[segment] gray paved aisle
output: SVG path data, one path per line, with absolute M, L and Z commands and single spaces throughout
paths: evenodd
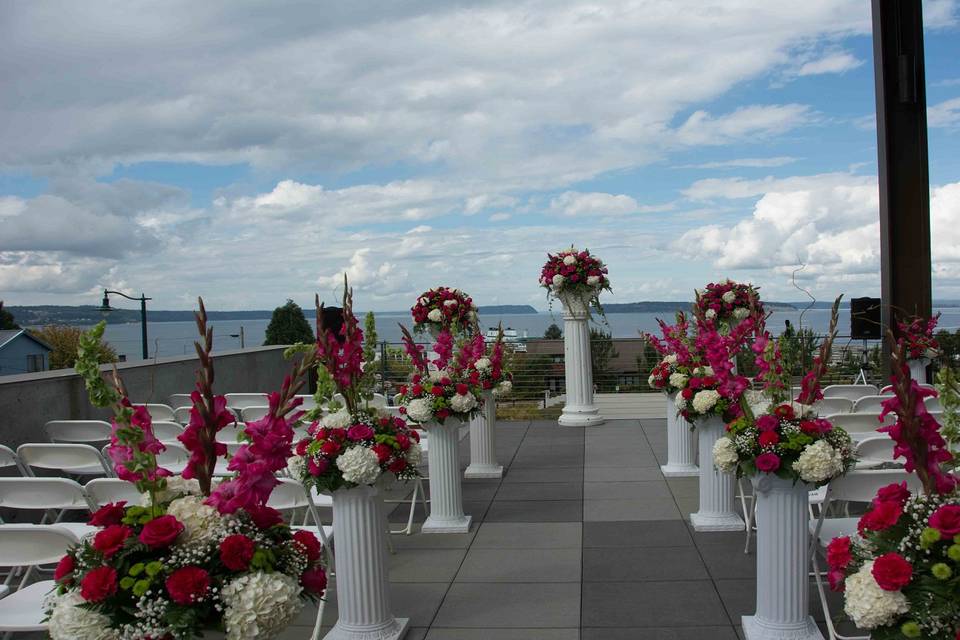
M 505 640 L 736 639 L 741 615 L 752 613 L 754 598 L 754 555 L 743 556 L 743 533 L 696 534 L 683 519 L 697 504 L 697 479 L 665 479 L 658 469 L 667 448 L 664 419 L 618 420 L 591 429 L 559 428 L 555 422 L 499 423 L 497 430 L 498 454 L 507 470 L 504 479 L 463 481 L 465 510 L 475 517 L 471 534 L 392 536 L 398 552 L 390 558 L 394 612 L 411 618 L 410 640 L 475 640 L 494 638 Z M 324 618 L 325 626 L 336 620 L 335 594 L 331 591 Z M 461 442 L 462 469 L 468 460 L 468 438 Z M 289 630 L 285 637 L 304 637 L 304 627 Z M 398 510 L 391 519 L 406 522 L 406 512 Z M 300 624 L 312 624 L 311 612 L 304 612 Z

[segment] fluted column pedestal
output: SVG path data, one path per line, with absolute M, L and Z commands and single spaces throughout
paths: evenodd
M 588 325 L 589 313 L 589 300 L 580 296 L 560 294 L 560 299 L 564 308 L 564 349 L 566 402 L 558 421 L 561 426 L 589 426 L 601 424 L 605 422 L 594 402 L 590 337 Z
M 667 428 L 667 464 L 660 467 L 664 477 L 685 477 L 696 476 L 700 473 L 696 463 L 697 439 L 697 434 L 683 417 L 677 415 L 675 404 L 676 392 L 666 394 Z
M 496 403 L 491 390 L 483 391 L 483 407 L 481 411 L 470 423 L 470 463 L 464 473 L 464 478 L 501 478 L 503 474 L 503 467 L 497 462 L 496 453 L 495 431 L 496 415 Z
M 920 384 L 927 384 L 926 369 L 930 362 L 930 360 L 923 358 L 918 358 L 916 359 L 909 359 L 907 362 L 911 378 Z
M 762 474 L 753 480 L 757 505 L 757 580 L 756 615 L 741 617 L 746 640 L 823 640 L 823 636 L 809 613 L 809 587 L 808 492 L 810 488 L 807 484 L 777 477 L 771 474 Z
M 398 619 L 393 616 L 390 599 L 385 540 L 386 523 L 376 487 L 361 486 L 332 492 L 334 537 L 336 541 L 336 587 L 339 618 L 332 630 L 325 636 L 325 640 L 398 640 L 406 634 L 410 620 L 406 618 Z
M 691 515 L 691 521 L 696 531 L 739 531 L 745 528 L 744 520 L 735 512 L 735 478 L 733 474 L 720 472 L 713 462 L 713 446 L 725 430 L 723 420 L 717 416 L 698 419 L 696 424 L 699 446 L 699 510 Z
M 422 533 L 469 533 L 472 517 L 464 514 L 458 451 L 460 421 L 449 417 L 444 424 L 432 423 L 424 425 L 429 435 L 428 460 L 429 467 L 430 513 L 422 527 Z

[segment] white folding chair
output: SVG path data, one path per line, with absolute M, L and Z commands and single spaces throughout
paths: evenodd
M 178 407 L 174 410 L 174 421 L 179 423 L 183 425 L 187 425 L 190 421 L 190 412 L 193 407 L 192 405 L 186 405 Z
M 90 480 L 84 487 L 92 507 L 98 508 L 110 503 L 125 502 L 129 505 L 135 505 L 140 503 L 141 495 L 133 483 L 117 478 L 96 478 Z
M 174 410 L 171 406 L 164 404 L 149 403 L 144 405 L 149 413 L 153 421 L 175 421 Z
M 425 513 L 427 513 L 429 500 L 427 497 L 423 482 L 430 479 L 426 474 L 411 481 L 413 485 L 413 490 L 409 498 L 397 499 L 385 499 L 384 504 L 404 504 L 409 503 L 408 519 L 405 527 L 398 529 L 389 529 L 389 533 L 401 535 L 411 535 L 413 530 L 413 523 L 416 507 L 418 500 L 422 503 Z M 420 445 L 422 454 L 421 467 L 427 464 L 429 447 L 428 438 L 428 434 L 426 430 L 417 430 L 420 437 Z
M 836 397 L 834 398 L 826 398 L 826 397 L 813 404 L 814 411 L 820 415 L 824 415 L 840 413 L 849 413 L 853 411 L 853 401 L 847 398 Z
M 388 405 L 388 401 L 385 395 L 377 393 L 372 394 L 372 398 L 367 401 L 367 405 L 374 408 L 381 409 L 385 409 Z
M 882 402 L 891 398 L 893 395 L 872 395 L 868 396 L 864 396 L 854 402 L 853 413 L 880 413 L 883 409 Z
M 323 525 L 316 507 L 308 491 L 300 481 L 292 478 L 278 478 L 279 482 L 272 492 L 266 505 L 282 512 L 295 512 L 290 515 L 294 516 L 296 511 L 303 510 L 313 523 L 312 525 L 305 524 L 301 525 L 291 524 L 292 530 L 307 530 L 315 534 L 323 544 L 328 566 L 332 566 L 333 556 L 329 541 L 334 537 L 334 526 Z
M 855 517 L 826 518 L 831 502 L 838 501 L 868 503 L 872 501 L 878 489 L 887 485 L 906 481 L 908 489 L 912 492 L 922 491 L 922 487 L 918 477 L 901 469 L 863 470 L 854 469 L 833 480 L 829 483 L 819 517 L 809 523 L 811 538 L 810 558 L 829 635 L 831 640 L 869 640 L 869 636 L 844 636 L 836 632 L 827 600 L 822 575 L 816 555 L 828 545 L 833 538 L 848 535 L 856 535 L 859 518 Z
M 246 425 L 242 422 L 232 423 L 225 426 L 216 433 L 216 440 L 221 443 L 232 444 L 238 443 L 240 440 L 239 436 L 243 431 Z
M 895 442 L 885 434 L 863 439 L 856 444 L 855 453 L 857 460 L 856 469 L 868 469 L 889 466 L 904 466 L 904 459 L 896 460 L 893 453 Z
M 269 406 L 248 406 L 250 407 L 245 407 L 240 410 L 240 417 L 242 422 L 250 422 L 259 420 L 266 416 L 269 411 Z
M 21 511 L 42 511 L 41 524 L 57 525 L 70 530 L 79 538 L 96 531 L 96 527 L 82 523 L 63 521 L 67 511 L 90 511 L 90 503 L 83 487 L 75 481 L 65 478 L 46 478 L 22 477 L 20 478 L 0 478 L 0 507 Z
M 44 432 L 49 442 L 62 443 L 86 443 L 96 446 L 110 441 L 112 429 L 110 423 L 98 420 L 55 420 L 47 422 L 44 426 Z
M 303 399 L 302 403 L 299 407 L 300 410 L 308 411 L 313 409 L 317 407 L 317 403 L 313 395 L 305 394 L 298 394 L 294 397 Z
M 226 393 L 227 406 L 235 410 L 240 410 L 247 407 L 256 406 L 265 406 L 269 404 L 267 394 L 261 393 Z
M 63 443 L 29 443 L 18 446 L 17 454 L 21 461 L 24 473 L 30 476 L 35 476 L 33 469 L 42 469 L 60 472 L 71 475 L 105 475 L 109 477 L 115 476 L 112 467 L 96 448 L 87 444 Z
M 875 385 L 869 384 L 838 384 L 826 386 L 823 390 L 823 394 L 825 398 L 845 398 L 854 401 L 865 396 L 878 394 L 878 389 Z
M 162 442 L 176 442 L 179 435 L 183 434 L 184 427 L 176 421 L 156 421 L 152 423 L 152 429 L 155 437 Z
M 168 397 L 167 406 L 177 408 L 177 407 L 190 406 L 192 405 L 192 399 L 190 394 L 173 394 Z
M 0 445 L 0 469 L 8 469 L 12 467 L 16 470 L 19 475 L 24 475 L 23 467 L 16 453 L 8 447 L 4 445 Z
M 158 466 L 165 468 L 175 474 L 180 474 L 186 467 L 189 457 L 189 452 L 180 443 L 168 442 L 164 442 L 165 451 L 157 454 L 156 458 Z
M 73 533 L 59 526 L 41 525 L 1 525 L 0 530 L 0 567 L 13 569 L 27 567 L 17 590 L 0 600 L 0 632 L 7 633 L 17 632 L 46 631 L 44 603 L 46 596 L 55 586 L 54 581 L 50 580 L 28 584 L 35 568 L 41 565 L 55 564 L 63 557 L 70 546 L 78 544 L 79 540 Z
M 824 416 L 835 426 L 844 429 L 855 441 L 880 435 L 876 430 L 883 426 L 893 424 L 895 418 L 890 414 L 881 422 L 879 413 L 842 413 Z
M 889 395 L 893 393 L 893 385 L 886 385 L 879 391 L 879 395 Z M 935 389 L 935 385 L 926 383 L 918 383 L 918 386 L 924 388 Z

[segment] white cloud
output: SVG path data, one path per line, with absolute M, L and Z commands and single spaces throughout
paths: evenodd
M 712 169 L 735 168 L 760 168 L 779 167 L 796 162 L 798 158 L 787 156 L 777 156 L 766 158 L 741 158 L 722 161 L 715 161 L 696 164 L 677 165 L 673 168 L 682 169 Z
M 388 296 L 403 288 L 407 273 L 401 270 L 394 264 L 386 261 L 380 263 L 375 256 L 371 259 L 371 248 L 365 247 L 354 251 L 347 266 L 336 273 L 318 278 L 317 283 L 321 291 L 321 298 L 324 299 L 324 293 L 331 291 L 339 291 L 342 295 L 343 276 L 347 276 L 350 286 L 357 291 L 362 291 L 378 296 Z
M 489 217 L 489 222 L 500 222 L 508 220 L 511 218 L 511 214 L 506 213 L 502 212 L 493 214 Z
M 567 191 L 554 198 L 550 204 L 550 210 L 565 216 L 598 215 L 618 215 L 635 213 L 639 210 L 639 206 L 635 199 L 623 194 L 598 193 L 598 192 L 587 193 Z
M 927 114 L 927 122 L 929 127 L 936 127 L 949 128 L 960 127 L 960 97 L 956 97 L 928 107 Z
M 839 74 L 860 67 L 864 62 L 851 54 L 846 52 L 835 52 L 818 59 L 804 63 L 797 71 L 797 75 L 802 76 L 807 76 L 825 74 Z
M 739 108 L 731 113 L 715 117 L 706 111 L 699 110 L 690 115 L 687 119 L 676 131 L 676 138 L 680 143 L 688 145 L 718 145 L 744 139 L 760 139 L 783 133 L 812 121 L 813 115 L 808 105 L 787 104 L 785 105 L 753 105 Z

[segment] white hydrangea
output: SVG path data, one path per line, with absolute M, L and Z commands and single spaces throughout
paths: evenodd
M 713 447 L 713 454 L 714 462 L 718 470 L 724 473 L 732 473 L 736 468 L 739 460 L 735 443 L 730 438 L 724 437 L 720 437 L 715 443 Z
M 460 413 L 466 413 L 477 407 L 477 401 L 473 394 L 468 393 L 466 394 L 455 394 L 450 400 L 451 409 L 455 412 Z
M 221 518 L 217 510 L 212 506 L 204 504 L 202 496 L 187 496 L 171 501 L 166 513 L 175 517 L 185 528 L 178 539 L 179 543 L 188 543 L 212 540 L 220 533 Z
M 675 406 L 678 411 L 685 409 L 687 406 L 687 400 L 681 395 L 677 393 L 675 400 Z
M 676 354 L 672 353 L 667 355 L 663 358 L 663 363 L 670 365 L 673 365 L 677 363 L 678 358 Z
M 428 320 L 435 322 L 442 322 L 443 318 L 442 312 L 438 309 L 432 309 L 427 315 Z
M 165 489 L 157 493 L 158 501 L 165 502 L 179 496 L 192 495 L 201 495 L 199 481 L 195 479 L 188 480 L 176 475 L 167 478 Z M 140 502 L 142 506 L 148 506 L 152 503 L 149 493 L 142 493 Z
M 322 421 L 323 426 L 329 428 L 347 428 L 353 424 L 353 419 L 346 407 L 339 410 L 323 418 Z
M 109 628 L 110 620 L 107 616 L 92 610 L 75 606 L 85 602 L 77 589 L 58 597 L 56 596 L 47 602 L 47 608 L 51 610 L 48 625 L 49 636 L 54 640 L 74 640 L 78 638 L 85 640 L 114 640 L 120 637 L 116 629 Z
M 703 414 L 708 412 L 716 405 L 720 398 L 720 394 L 715 390 L 708 389 L 699 391 L 694 395 L 692 403 L 694 410 L 698 413 Z
M 819 440 L 805 448 L 793 465 L 794 470 L 798 472 L 802 480 L 811 483 L 818 483 L 832 478 L 843 471 L 843 458 L 840 452 L 829 444 L 826 440 Z
M 359 446 L 350 447 L 336 459 L 336 465 L 341 472 L 345 481 L 360 485 L 372 485 L 379 478 L 381 471 L 378 457 L 370 448 Z
M 722 296 L 722 300 L 728 304 L 733 303 L 736 298 L 736 293 L 731 290 L 726 292 Z
M 742 307 L 738 307 L 734 309 L 732 314 L 735 319 L 741 320 L 745 318 L 749 315 L 750 311 L 748 308 Z
M 571 266 L 575 264 L 576 264 L 577 260 L 576 256 L 572 255 L 566 255 L 563 260 L 563 264 L 567 266 Z
M 449 372 L 445 369 L 434 369 L 429 372 L 429 379 L 434 382 L 438 382 L 444 378 L 450 378 Z
M 301 478 L 306 472 L 306 461 L 303 456 L 293 455 L 288 460 L 287 465 L 287 469 L 292 478 Z
M 512 382 L 509 380 L 502 380 L 493 390 L 493 395 L 498 397 L 509 394 L 512 390 Z
M 708 309 L 705 314 L 706 319 L 714 319 L 717 315 L 715 310 L 713 309 Z
M 419 423 L 427 422 L 433 419 L 433 409 L 431 399 L 427 398 L 420 398 L 410 401 L 406 408 L 407 416 L 412 420 Z
M 870 629 L 890 624 L 899 616 L 909 611 L 908 598 L 900 591 L 886 591 L 879 586 L 872 574 L 874 561 L 867 562 L 855 573 L 845 580 L 845 612 L 859 628 Z
M 225 608 L 223 616 L 227 640 L 251 640 L 274 637 L 284 630 L 293 620 L 299 612 L 302 606 L 300 598 L 301 587 L 295 579 L 280 572 L 267 573 L 255 572 L 240 576 L 223 587 L 221 595 Z
M 600 276 L 588 276 L 587 281 L 587 285 L 592 286 L 596 286 L 601 283 L 600 282 L 601 279 Z
M 714 375 L 714 369 L 710 366 L 700 366 L 702 367 L 697 367 L 694 371 L 695 374 L 701 376 L 710 376 Z
M 669 384 L 675 388 L 680 389 L 684 388 L 688 380 L 688 377 L 681 373 L 677 372 L 673 373 L 669 376 Z
M 560 274 L 555 274 L 552 279 L 552 283 L 554 287 L 558 287 L 562 286 L 565 281 L 565 277 Z
M 412 467 L 415 467 L 421 464 L 422 458 L 422 449 L 420 444 L 416 442 L 412 442 L 410 446 L 405 453 L 405 459 L 408 465 Z
M 481 371 L 485 371 L 491 368 L 492 364 L 489 358 L 483 357 L 475 361 L 475 366 L 477 370 Z
M 648 386 L 649 384 L 652 388 L 654 386 L 655 382 L 655 377 L 654 375 L 650 375 L 648 378 Z

